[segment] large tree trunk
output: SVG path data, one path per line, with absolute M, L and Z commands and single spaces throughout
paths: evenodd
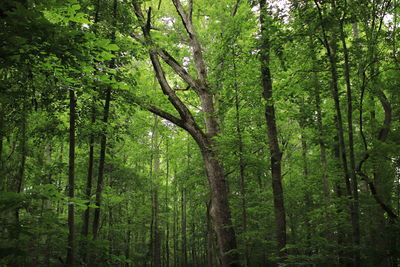
M 227 194 L 227 186 L 224 174 L 220 163 L 217 161 L 215 152 L 208 150 L 202 151 L 205 166 L 211 192 L 211 205 L 210 214 L 215 226 L 216 230 L 219 248 L 222 262 L 222 266 L 238 266 L 238 255 L 236 251 L 236 239 L 231 220 L 231 216 Z
M 213 233 L 212 224 L 211 220 L 210 215 L 211 202 L 207 202 L 209 203 L 206 203 L 206 217 L 207 219 L 206 240 L 205 244 L 206 248 L 207 266 L 211 266 L 215 265 L 213 263 L 214 256 L 213 258 Z
M 70 122 L 69 135 L 69 165 L 68 192 L 68 196 L 71 202 L 74 197 L 75 179 L 75 131 L 76 104 L 75 93 L 71 87 L 69 90 L 70 111 L 69 118 Z M 68 204 L 68 227 L 69 231 L 68 238 L 68 244 L 66 264 L 68 266 L 74 266 L 75 260 L 75 246 L 74 213 L 74 204 Z
M 265 108 L 265 114 L 267 125 L 267 130 L 270 152 L 272 180 L 272 185 L 274 200 L 274 206 L 276 230 L 276 234 L 278 254 L 280 258 L 284 257 L 285 253 L 283 249 L 286 245 L 286 223 L 283 191 L 282 184 L 281 165 L 282 153 L 279 147 L 274 102 L 272 96 L 273 92 L 270 68 L 270 47 L 269 32 L 266 30 L 270 28 L 269 22 L 270 18 L 268 13 L 266 0 L 260 0 L 260 7 L 261 39 L 261 45 L 260 49 L 261 59 L 262 87 L 263 85 L 263 97 L 267 102 Z

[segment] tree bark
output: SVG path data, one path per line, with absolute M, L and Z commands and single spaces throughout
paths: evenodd
M 0 103 L 0 176 L 2 177 L 0 180 L 0 190 L 4 189 L 3 188 L 3 179 L 5 179 L 3 176 L 3 156 L 2 158 L 3 152 L 3 139 L 4 135 L 3 128 L 4 130 L 3 124 L 4 126 L 4 121 L 3 116 L 4 116 L 2 112 L 2 107 Z
M 184 267 L 188 266 L 187 244 L 187 232 L 186 211 L 186 189 L 184 185 L 182 185 L 181 192 L 181 233 L 182 239 L 181 258 L 181 266 Z
M 100 213 L 101 201 L 102 201 L 101 197 L 103 188 L 104 176 L 105 156 L 106 152 L 106 148 L 107 138 L 106 133 L 103 132 L 102 134 L 100 146 L 100 155 L 99 162 L 98 175 L 96 191 L 96 198 L 95 203 L 96 207 L 94 211 L 93 228 L 93 240 L 97 239 L 100 219 Z M 111 89 L 109 86 L 107 89 L 105 103 L 103 119 L 103 125 L 106 126 L 108 122 L 109 110 L 110 103 L 111 97 Z
M 75 180 L 75 135 L 76 103 L 75 94 L 73 89 L 69 87 L 69 114 L 70 127 L 69 130 L 69 165 L 68 188 L 68 196 L 71 202 L 74 198 Z M 68 206 L 68 227 L 69 231 L 68 238 L 68 245 L 66 262 L 66 266 L 75 266 L 75 241 L 74 208 L 74 204 L 70 203 Z
M 184 267 L 188 266 L 187 244 L 187 192 L 186 183 L 185 181 L 181 181 L 181 229 L 182 243 L 181 266 Z M 187 156 L 186 154 L 187 159 L 186 174 L 187 175 L 186 180 L 190 178 L 189 175 L 190 165 L 189 167 L 190 161 L 190 144 L 188 139 L 187 142 Z
M 207 209 L 206 210 L 207 226 L 206 239 L 206 248 L 207 262 L 207 266 L 214 266 L 213 261 L 214 258 L 213 253 L 213 233 L 212 224 L 210 216 L 211 201 L 209 201 L 206 205 Z
M 178 202 L 178 192 L 176 179 L 177 175 L 176 170 L 176 165 L 174 168 L 174 174 L 173 195 L 173 224 L 172 228 L 173 246 L 173 256 L 174 254 L 173 261 L 173 265 L 174 267 L 178 267 L 179 265 L 178 252 L 178 231 L 177 227 L 178 221 L 178 206 L 177 208 Z
M 169 190 L 168 192 L 169 186 L 169 173 L 170 169 L 169 164 L 169 139 L 167 135 L 166 140 L 166 183 L 165 188 L 166 186 L 165 197 L 165 202 L 166 222 L 166 235 L 165 244 L 166 258 L 166 262 L 165 267 L 169 267 L 170 261 L 170 256 L 169 237 L 169 210 Z
M 92 190 L 93 171 L 94 159 L 94 135 L 95 134 L 91 133 L 89 139 L 89 153 L 87 175 L 86 187 L 85 192 L 85 199 L 87 200 L 83 218 L 82 235 L 87 238 L 89 231 L 89 227 L 90 211 L 89 207 Z M 96 108 L 92 107 L 92 113 L 91 124 L 93 125 L 95 122 L 95 109 Z M 86 247 L 85 247 L 83 248 L 82 249 L 83 257 L 85 260 L 86 256 Z
M 152 242 L 151 246 L 152 248 L 152 266 L 161 266 L 161 245 L 160 240 L 159 219 L 158 188 L 158 182 L 160 171 L 160 158 L 158 142 L 158 117 L 154 115 L 154 124 L 152 134 L 152 162 L 151 167 L 152 169 L 150 174 L 152 186 L 151 190 L 152 200 Z
M 270 67 L 270 42 L 268 29 L 270 28 L 269 21 L 271 19 L 269 15 L 266 0 L 260 0 L 260 10 L 261 36 L 261 45 L 260 49 L 261 59 L 261 68 L 263 92 L 263 97 L 266 101 L 265 112 L 267 127 L 267 131 L 270 153 L 272 180 L 272 185 L 274 200 L 274 206 L 278 255 L 280 259 L 277 261 L 282 261 L 286 253 L 283 249 L 286 245 L 286 223 L 284 203 L 284 198 L 282 184 L 281 163 L 282 155 L 279 146 L 274 103 L 272 81 Z

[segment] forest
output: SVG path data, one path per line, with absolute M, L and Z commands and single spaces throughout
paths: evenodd
M 148 267 L 224 266 L 337 266 L 400 267 L 400 53 L 399 28 L 400 2 L 394 0 L 1 0 L 0 8 L 0 266 L 105 266 Z

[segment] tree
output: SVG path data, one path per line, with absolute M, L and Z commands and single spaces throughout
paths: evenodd
M 260 52 L 263 92 L 263 97 L 266 101 L 265 108 L 265 114 L 267 125 L 267 131 L 270 153 L 272 181 L 272 185 L 274 197 L 274 206 L 276 229 L 277 248 L 279 257 L 283 257 L 285 254 L 284 249 L 286 245 L 286 217 L 284 205 L 284 197 L 283 192 L 281 167 L 282 153 L 279 148 L 278 135 L 276 121 L 272 82 L 270 66 L 270 41 L 269 37 L 270 33 L 267 29 L 271 28 L 271 19 L 268 15 L 268 7 L 265 0 L 261 0 L 260 5 L 261 42 Z
M 138 2 L 133 3 L 135 11 L 137 17 L 143 33 L 145 46 L 146 45 L 151 47 L 148 52 L 158 81 L 163 92 L 179 114 L 180 118 L 154 106 L 149 106 L 148 110 L 168 120 L 189 132 L 199 146 L 200 150 L 202 154 L 209 183 L 212 202 L 212 207 L 210 211 L 215 225 L 218 238 L 218 242 L 223 266 L 234 266 L 238 261 L 238 257 L 236 251 L 236 239 L 234 230 L 232 225 L 227 193 L 227 187 L 223 169 L 218 159 L 218 151 L 214 138 L 219 134 L 219 125 L 214 113 L 215 111 L 213 94 L 208 87 L 206 63 L 204 62 L 202 49 L 193 25 L 192 16 L 192 3 L 190 0 L 188 10 L 184 9 L 180 1 L 173 1 L 176 9 L 189 36 L 198 77 L 198 79 L 193 78 L 166 50 L 157 50 L 153 48 L 154 44 L 150 35 L 151 25 L 151 8 L 149 8 L 146 19 Z M 199 126 L 188 107 L 181 101 L 169 84 L 166 78 L 164 70 L 160 62 L 159 57 L 163 59 L 174 71 L 178 75 L 194 90 L 199 98 L 204 115 L 205 129 L 205 133 Z

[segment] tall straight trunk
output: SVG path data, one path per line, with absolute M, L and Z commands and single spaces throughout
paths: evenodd
M 22 112 L 20 129 L 19 140 L 19 147 L 18 147 L 20 155 L 20 161 L 16 177 L 15 186 L 15 192 L 19 194 L 23 191 L 23 186 L 25 170 L 27 149 L 26 145 L 27 141 L 26 131 L 27 117 L 26 119 L 27 114 L 27 110 L 26 104 L 24 99 L 23 101 Z M 15 220 L 15 229 L 12 233 L 12 237 L 18 240 L 20 232 L 20 209 L 21 208 L 17 207 L 14 212 Z
M 127 233 L 126 234 L 127 236 L 125 248 L 125 255 L 126 259 L 130 259 L 131 243 L 131 227 L 132 221 L 130 216 L 128 215 L 127 223 L 128 227 Z M 128 267 L 130 266 L 130 263 L 128 262 L 126 262 L 125 266 Z M 129 210 L 129 204 L 127 204 L 127 213 Z
M 178 194 L 176 178 L 177 176 L 176 169 L 176 165 L 174 168 L 174 175 L 173 194 L 173 221 L 173 225 L 172 230 L 173 230 L 172 234 L 173 240 L 173 255 L 174 255 L 173 259 L 174 267 L 178 267 L 179 266 L 178 253 L 178 232 L 177 228 L 178 216 L 177 206 L 178 200 L 177 198 Z
M 165 201 L 166 223 L 165 244 L 166 258 L 166 262 L 165 267 L 169 267 L 170 259 L 169 237 L 169 197 L 168 193 L 169 185 L 169 158 L 169 139 L 167 135 L 166 140 L 166 183 L 165 188 L 166 186 L 165 193 Z
M 188 266 L 187 244 L 187 195 L 186 182 L 182 180 L 181 187 L 181 229 L 182 243 L 181 266 L 184 267 Z M 186 179 L 189 179 L 189 162 L 190 144 L 188 139 L 187 146 L 187 156 L 186 154 L 187 160 L 186 175 L 187 175 Z
M 101 198 L 103 188 L 104 176 L 105 157 L 106 151 L 106 144 L 107 140 L 106 133 L 103 132 L 101 137 L 100 150 L 100 154 L 98 171 L 98 175 L 96 193 L 95 205 L 97 206 L 94 211 L 93 228 L 93 240 L 97 239 L 98 232 L 100 220 L 100 216 Z M 111 87 L 107 88 L 105 103 L 104 111 L 103 120 L 104 125 L 107 125 L 108 121 L 110 101 L 111 99 Z
M 16 182 L 16 193 L 21 193 L 22 191 L 24 179 L 26 160 L 27 147 L 26 146 L 26 137 L 27 139 L 26 132 L 27 120 L 26 115 L 27 117 L 26 104 L 24 100 L 21 120 L 20 131 L 19 150 L 21 158 L 20 159 L 20 164 L 18 170 Z M 19 217 L 18 212 L 19 214 L 18 208 L 17 210 L 17 215 L 16 213 L 17 218 Z
M 111 227 L 113 224 L 113 211 L 111 207 L 112 206 L 108 206 L 108 231 L 107 236 L 108 234 L 107 240 L 109 241 L 108 252 L 109 255 L 108 256 L 109 261 L 112 262 L 112 258 L 114 246 L 113 237 L 113 232 L 111 228 Z M 117 253 L 116 255 L 118 255 Z
M 186 218 L 186 188 L 183 186 L 181 190 L 181 234 L 182 238 L 181 259 L 181 266 L 184 267 L 188 266 L 187 247 L 187 232 L 186 227 L 187 229 Z
M 191 265 L 193 266 L 197 266 L 196 259 L 197 259 L 196 252 L 197 251 L 196 246 L 196 234 L 195 236 L 196 229 L 195 225 L 194 220 L 192 220 L 191 225 Z
M 89 152 L 88 165 L 88 169 L 85 193 L 85 199 L 87 200 L 86 204 L 86 208 L 84 212 L 83 219 L 82 234 L 86 239 L 90 231 L 89 230 L 90 214 L 90 210 L 88 206 L 90 205 L 90 200 L 92 192 L 93 175 L 94 161 L 94 140 L 95 138 L 94 133 L 91 133 L 89 139 Z M 93 24 L 95 25 L 98 23 L 99 19 L 100 4 L 100 0 L 96 0 L 96 5 Z M 91 111 L 91 125 L 93 126 L 96 121 L 96 113 L 95 100 L 93 100 Z M 84 261 L 86 262 L 86 245 L 87 244 L 83 243 L 82 252 L 82 256 Z M 94 30 L 96 34 L 96 27 Z
M 352 188 L 350 180 L 351 173 L 349 171 L 347 158 L 345 141 L 344 134 L 342 114 L 340 104 L 338 83 L 339 81 L 337 69 L 336 42 L 335 37 L 330 43 L 327 36 L 326 30 L 323 23 L 321 23 L 324 44 L 327 54 L 330 66 L 331 78 L 331 89 L 332 97 L 334 101 L 335 111 L 336 131 L 337 129 L 338 145 L 340 158 L 342 165 L 342 169 L 346 186 L 346 194 L 349 199 L 349 206 L 352 225 L 352 232 L 354 233 L 357 231 L 356 226 L 356 214 L 354 204 L 352 203 L 353 197 Z M 358 267 L 359 264 L 359 258 L 356 251 L 353 252 L 352 255 L 354 262 Z M 315 3 L 318 9 L 320 21 L 323 21 L 322 12 L 321 8 L 319 3 L 315 0 Z M 355 244 L 356 239 L 353 239 L 353 243 L 357 248 L 357 244 Z
M 274 207 L 276 230 L 276 236 L 279 261 L 282 261 L 286 253 L 285 253 L 283 249 L 286 245 L 286 223 L 282 182 L 281 165 L 282 153 L 279 147 L 278 136 L 276 122 L 275 109 L 273 97 L 273 91 L 270 67 L 270 42 L 268 29 L 271 27 L 270 22 L 271 18 L 268 14 L 268 9 L 266 0 L 260 0 L 260 10 L 261 36 L 261 45 L 260 49 L 261 59 L 261 68 L 263 92 L 263 96 L 266 101 L 265 112 L 270 153 L 272 180 L 272 185 L 274 200 Z
M 322 177 L 324 197 L 327 205 L 330 199 L 330 190 L 328 178 L 328 165 L 326 151 L 326 145 L 324 139 L 325 136 L 322 118 L 321 97 L 321 88 L 318 74 L 315 70 L 312 77 L 314 89 L 315 102 L 317 126 L 318 134 L 318 142 L 320 150 L 320 160 L 322 167 Z M 315 50 L 315 46 L 312 40 L 310 40 L 310 45 L 312 62 L 314 71 L 317 67 L 317 60 Z
M 3 151 L 3 145 L 4 131 L 3 133 L 4 125 L 4 121 L 2 111 L 2 107 L 0 103 L 0 176 L 3 178 L 0 178 L 0 190 L 2 190 L 3 183 L 3 179 L 5 179 L 3 176 L 3 157 L 2 159 Z
M 152 250 L 152 266 L 161 266 L 161 245 L 160 241 L 159 218 L 158 190 L 158 182 L 160 171 L 160 155 L 159 151 L 158 138 L 158 117 L 154 115 L 154 124 L 152 134 L 152 153 L 151 162 L 152 160 L 151 167 L 152 169 L 150 173 L 152 186 L 151 192 L 152 196 L 152 242 L 151 246 Z
M 344 70 L 347 93 L 347 112 L 348 134 L 349 146 L 350 174 L 352 185 L 352 193 L 353 201 L 351 211 L 353 242 L 355 246 L 355 251 L 353 259 L 356 266 L 360 266 L 360 234 L 359 211 L 358 182 L 357 181 L 355 161 L 354 148 L 353 123 L 353 116 L 352 91 L 350 79 L 350 73 L 349 52 L 347 48 L 346 39 L 343 26 L 343 20 L 340 23 L 340 36 L 343 48 L 344 58 Z
M 69 118 L 70 123 L 69 132 L 69 164 L 68 187 L 68 196 L 71 200 L 71 202 L 74 197 L 75 181 L 75 132 L 76 102 L 74 90 L 71 87 L 69 90 L 69 107 L 70 111 Z M 66 266 L 74 266 L 75 262 L 75 243 L 74 206 L 72 203 L 68 205 L 68 227 L 69 231 L 68 238 L 68 246 L 67 253 Z
M 346 266 L 348 265 L 346 257 L 346 255 L 344 247 L 346 246 L 345 241 L 346 241 L 345 237 L 345 233 L 343 225 L 338 223 L 337 226 L 337 247 L 338 245 L 337 254 L 338 261 L 337 263 L 341 266 Z M 340 155 L 339 146 L 337 142 L 337 136 L 335 136 L 335 141 L 336 141 L 333 145 L 333 155 L 336 160 L 335 161 L 336 168 L 338 172 L 341 168 L 340 159 Z M 337 180 L 336 182 L 335 180 L 335 188 L 334 186 L 336 197 L 340 200 L 343 196 L 343 191 L 341 183 Z M 336 206 L 336 212 L 339 216 L 343 216 L 340 214 L 344 211 L 343 210 L 340 204 Z
M 100 154 L 98 172 L 98 176 L 96 192 L 96 196 L 95 205 L 97 206 L 94 211 L 93 227 L 92 232 L 93 230 L 93 240 L 97 239 L 98 232 L 100 220 L 100 209 L 102 198 L 102 194 L 104 178 L 104 173 L 105 159 L 107 139 L 107 135 L 103 132 L 101 136 L 100 149 Z M 103 126 L 107 126 L 108 122 L 110 106 L 111 96 L 111 90 L 112 92 L 111 86 L 107 86 L 106 93 L 105 101 L 103 117 Z M 117 14 L 117 5 L 118 1 L 114 0 L 113 7 L 113 15 L 115 21 Z M 115 67 L 115 62 L 112 60 L 109 67 L 111 68 Z M 115 30 L 111 39 L 114 41 L 115 39 Z M 114 20 L 114 25 L 116 23 Z
M 300 137 L 301 141 L 301 150 L 303 165 L 303 175 L 305 183 L 308 185 L 309 181 L 309 177 L 308 156 L 307 158 L 308 150 L 307 139 L 305 133 L 305 119 L 301 117 L 300 121 L 301 135 Z M 304 251 L 306 255 L 311 256 L 312 254 L 312 241 L 311 237 L 312 233 L 312 225 L 307 218 L 305 223 L 306 229 L 306 241 L 305 239 L 306 246 Z M 307 186 L 305 189 L 305 195 L 304 199 L 305 207 L 304 211 L 307 217 L 309 216 L 309 213 L 312 209 L 312 199 L 311 192 Z M 304 114 L 304 99 L 302 99 L 300 110 L 300 114 Z
M 94 134 L 92 133 L 89 138 L 89 155 L 88 162 L 87 177 L 85 193 L 85 199 L 87 200 L 83 218 L 82 235 L 87 238 L 89 231 L 89 227 L 90 211 L 89 207 L 92 190 L 93 171 L 94 159 Z M 96 108 L 92 107 L 92 115 L 91 122 L 93 126 L 95 122 L 95 109 Z M 85 251 L 86 248 L 82 248 L 82 252 L 84 255 L 84 259 L 86 254 Z

